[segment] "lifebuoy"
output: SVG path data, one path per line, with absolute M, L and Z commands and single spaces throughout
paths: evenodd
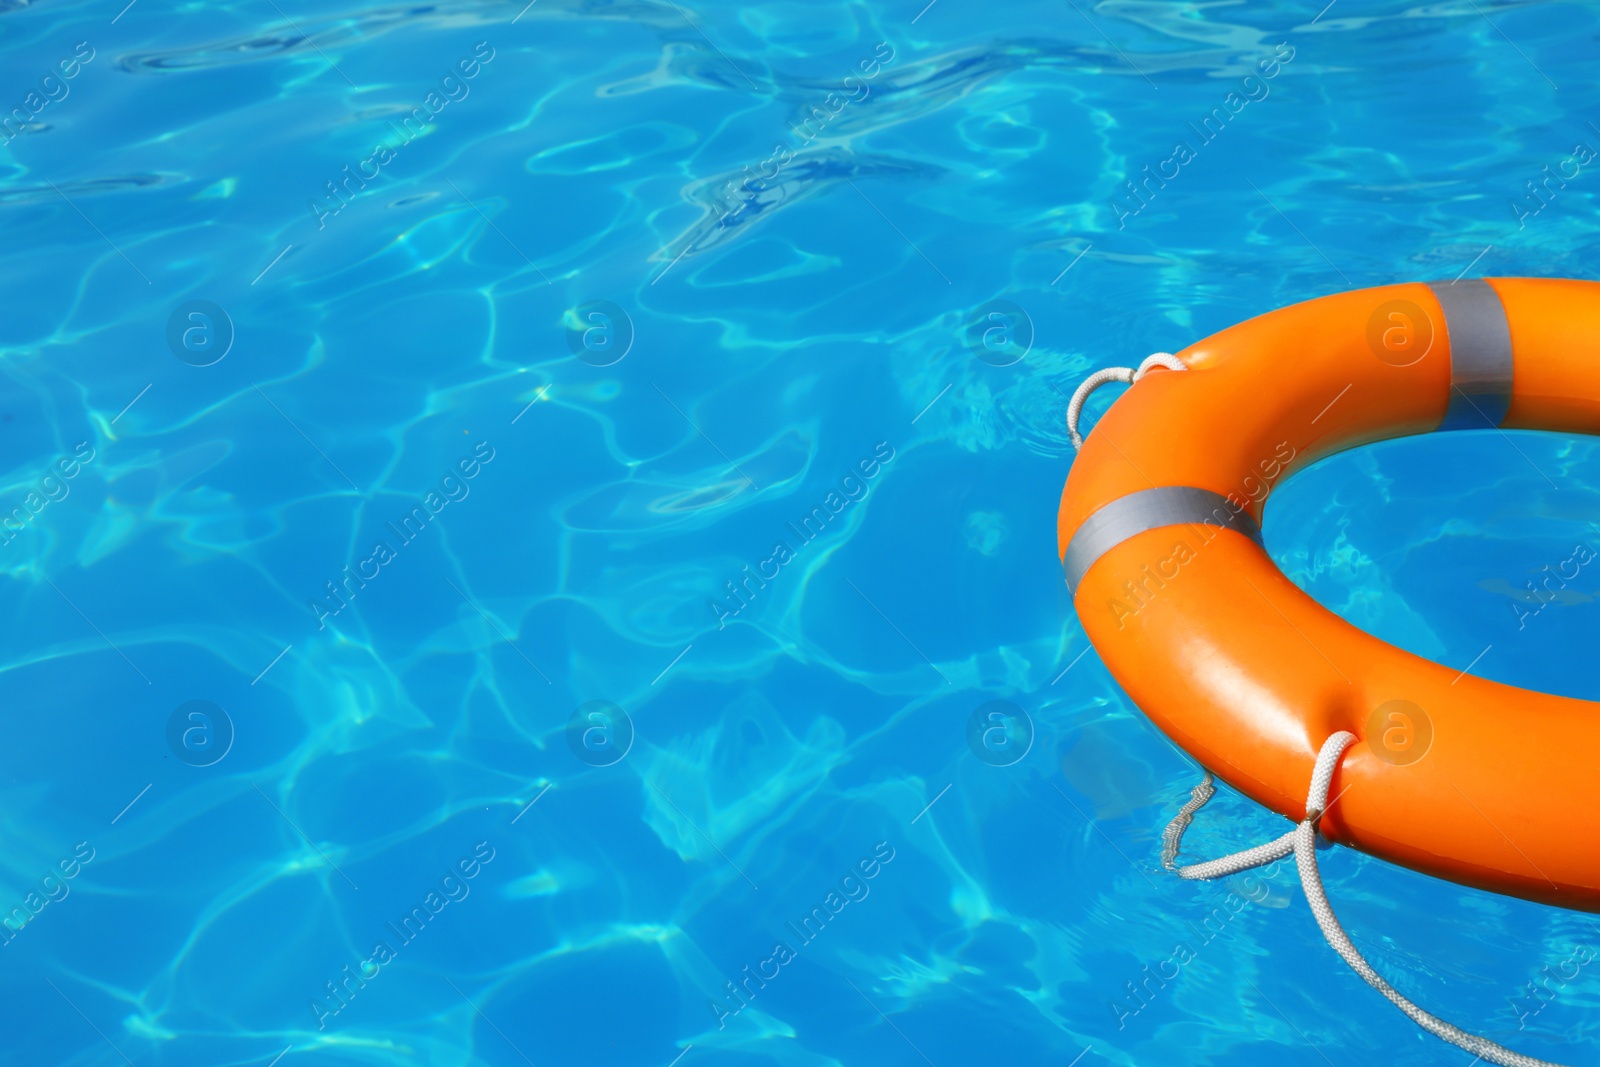
M 1319 830 L 1337 843 L 1455 882 L 1574 909 L 1600 912 L 1600 851 L 1581 842 L 1600 751 L 1600 704 L 1505 686 L 1404 652 L 1352 626 L 1315 602 L 1280 573 L 1259 543 L 1261 509 L 1272 486 L 1297 467 L 1359 444 L 1441 429 L 1518 428 L 1589 434 L 1600 427 L 1600 283 L 1549 279 L 1492 279 L 1395 285 L 1328 296 L 1261 315 L 1178 352 L 1184 371 L 1153 368 L 1104 414 L 1072 467 L 1059 507 L 1058 539 L 1065 576 L 1086 633 L 1114 677 L 1157 726 L 1207 768 L 1254 800 L 1296 821 L 1306 818 L 1305 786 L 1324 740 L 1342 730 L 1358 737 L 1339 760 Z

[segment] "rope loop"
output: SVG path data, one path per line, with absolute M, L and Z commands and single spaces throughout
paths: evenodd
M 1557 1067 L 1561 1065 L 1519 1054 L 1484 1038 L 1468 1033 L 1424 1010 L 1395 990 L 1356 949 L 1334 914 L 1323 887 L 1316 856 L 1317 822 L 1326 812 L 1331 779 L 1345 751 L 1358 740 L 1353 734 L 1340 730 L 1327 739 L 1319 751 L 1308 792 L 1305 818 L 1290 832 L 1266 844 L 1214 860 L 1185 866 L 1176 866 L 1176 857 L 1183 835 L 1194 815 L 1216 793 L 1209 770 L 1163 834 L 1163 864 L 1184 879 L 1215 879 L 1271 863 L 1292 853 L 1309 906 L 1327 943 L 1367 983 L 1424 1030 L 1478 1057 L 1482 1061 L 1507 1067 Z
M 1113 382 L 1117 382 L 1130 385 L 1140 380 L 1152 369 L 1156 367 L 1178 371 L 1188 370 L 1186 366 L 1171 353 L 1157 352 L 1144 359 L 1137 368 L 1119 367 L 1106 368 L 1091 374 L 1075 391 L 1070 400 L 1066 418 L 1069 435 L 1075 451 L 1081 450 L 1084 440 L 1078 429 L 1082 409 L 1090 394 L 1101 386 Z

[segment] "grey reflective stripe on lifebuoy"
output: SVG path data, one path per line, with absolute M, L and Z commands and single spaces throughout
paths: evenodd
M 1236 530 L 1261 545 L 1260 527 L 1247 511 L 1238 509 L 1223 496 L 1212 491 L 1186 486 L 1170 486 L 1140 490 L 1106 504 L 1088 517 L 1073 535 L 1062 561 L 1068 590 L 1073 594 L 1089 568 L 1108 551 L 1137 534 L 1153 529 L 1174 525 L 1201 524 Z
M 1503 304 L 1495 290 L 1480 278 L 1449 283 L 1428 283 L 1443 308 L 1451 355 L 1451 393 L 1447 412 L 1439 430 L 1498 428 L 1509 409 L 1513 382 L 1513 364 L 1509 327 Z

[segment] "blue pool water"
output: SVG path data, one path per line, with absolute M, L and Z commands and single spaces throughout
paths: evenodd
M 0 138 L 0 321 L 4 723 L 0 778 L 0 1060 L 7 1064 L 822 1065 L 1468 1063 L 1419 1033 L 1327 951 L 1287 870 L 1213 935 L 1200 925 L 1237 890 L 1161 874 L 1158 836 L 1197 777 L 1089 652 L 1060 580 L 1053 514 L 1069 467 L 1065 396 L 1094 367 L 1131 363 L 1280 305 L 1351 287 L 1472 275 L 1594 276 L 1599 180 L 1574 152 L 1600 143 L 1594 4 L 1038 2 L 679 4 L 661 0 L 469 0 L 413 5 L 0 0 L 0 106 L 18 116 Z M 1526 581 L 1599 539 L 1600 457 L 1589 439 L 1471 433 L 1390 443 L 1331 459 L 1286 481 L 1266 513 L 1266 545 L 1294 580 L 1345 618 L 1419 654 L 1498 680 L 1592 699 L 1598 570 L 1527 619 Z M 1594 919 L 1452 886 L 1338 849 L 1323 860 L 1329 891 L 1360 948 L 1411 998 L 1529 1054 L 1591 1063 L 1600 985 Z M 1215 854 L 1281 833 L 1283 821 L 1225 790 L 1192 831 L 1193 855 Z M 969 327 L 999 300 L 1026 358 L 999 358 Z M 1032 733 L 984 734 L 993 701 L 1024 709 Z M 1175 177 L 1132 199 L 1146 166 Z M 1222 132 L 1195 132 L 1222 105 Z

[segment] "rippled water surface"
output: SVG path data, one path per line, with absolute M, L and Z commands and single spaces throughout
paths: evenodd
M 784 1065 L 1468 1063 L 1414 1028 L 1327 951 L 1289 870 L 1215 932 L 1202 927 L 1233 891 L 1162 874 L 1158 837 L 1199 772 L 1123 695 L 1088 646 L 1061 583 L 1053 515 L 1072 454 L 1061 416 L 1078 380 L 1294 301 L 1354 287 L 1473 274 L 1594 277 L 1597 175 L 1528 190 L 1600 137 L 1595 4 L 1482 0 L 1420 4 L 1103 2 L 707 4 L 647 0 L 468 0 L 413 4 L 0 0 L 0 418 L 3 719 L 0 797 L 0 1061 L 10 1064 Z M 1593 699 L 1599 569 L 1529 616 L 1526 582 L 1599 539 L 1600 459 L 1589 439 L 1471 433 L 1394 442 L 1327 460 L 1287 481 L 1266 513 L 1267 548 L 1297 583 L 1349 620 L 1422 655 L 1502 681 Z M 1600 935 L 1591 918 L 1456 887 L 1338 849 L 1323 860 L 1330 893 L 1357 942 L 1409 997 L 1533 1055 L 1592 1062 L 1600 968 L 1570 962 Z M 1283 821 L 1225 790 L 1192 833 L 1196 856 L 1266 840 Z M 969 327 L 996 300 L 1032 340 L 1024 359 L 998 358 Z M 985 704 L 1020 706 L 1033 729 L 985 738 Z

